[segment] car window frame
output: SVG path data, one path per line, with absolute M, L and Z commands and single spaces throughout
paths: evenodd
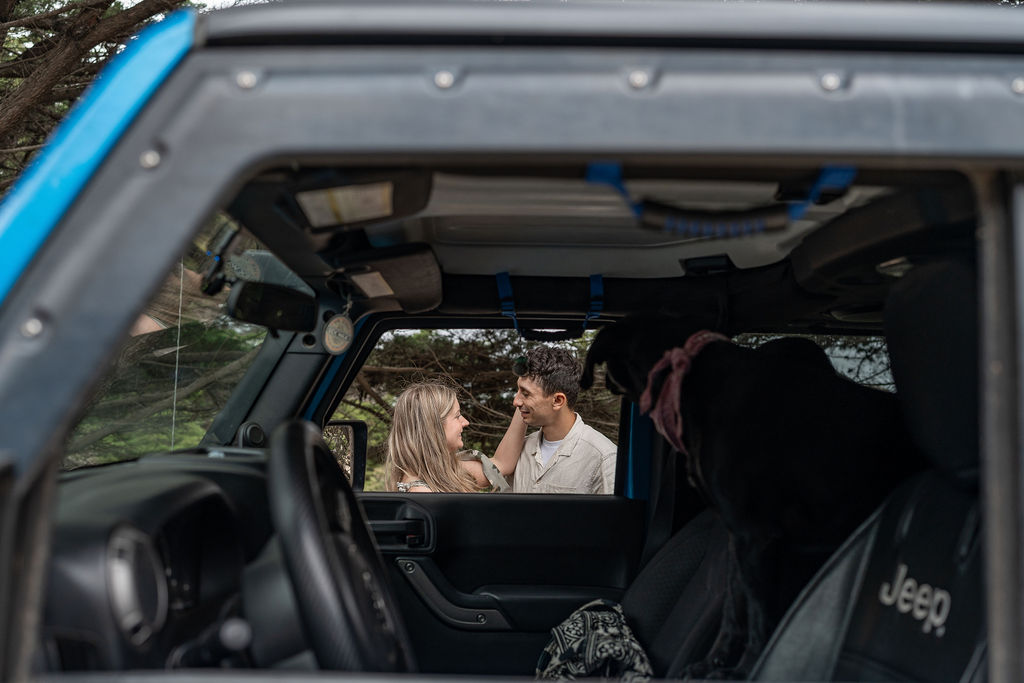
M 385 333 L 397 330 L 435 329 L 440 330 L 513 329 L 508 319 L 498 316 L 469 316 L 413 315 L 390 312 L 370 315 L 357 321 L 352 347 L 343 355 L 335 358 L 332 363 L 338 363 L 338 369 L 327 390 L 316 389 L 325 398 L 317 404 L 307 405 L 304 410 L 309 419 L 324 429 L 360 370 Z M 630 481 L 638 482 L 631 488 L 627 488 L 625 473 L 637 467 L 632 462 L 634 450 L 628 447 L 632 429 L 622 430 L 632 422 L 626 418 L 631 403 L 624 398 L 619 407 L 619 438 L 617 446 L 615 489 L 613 495 L 647 499 L 647 488 L 641 489 L 639 482 L 649 485 L 649 481 L 633 477 Z M 579 329 L 580 320 L 566 317 L 537 319 L 526 317 L 521 319 L 521 324 L 546 329 Z M 365 470 L 362 477 L 354 470 L 352 476 L 355 481 L 365 481 Z M 353 458 L 353 464 L 361 460 L 365 468 L 366 458 Z M 509 368 L 510 378 L 514 376 Z M 599 324 L 606 321 L 595 321 Z

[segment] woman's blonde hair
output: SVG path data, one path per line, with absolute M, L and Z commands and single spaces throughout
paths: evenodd
M 392 424 L 386 443 L 385 484 L 388 491 L 395 491 L 397 482 L 410 475 L 423 480 L 433 492 L 473 492 L 478 488 L 470 474 L 463 469 L 448 447 L 444 429 L 444 421 L 454 408 L 457 401 L 456 392 L 450 387 L 435 383 L 421 383 L 409 386 L 399 396 L 395 405 Z

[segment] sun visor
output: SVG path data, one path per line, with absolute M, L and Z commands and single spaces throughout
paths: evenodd
M 441 270 L 432 250 L 425 244 L 408 244 L 394 247 L 371 250 L 350 256 L 340 261 L 332 281 L 360 298 L 371 300 L 394 299 L 404 312 L 414 314 L 433 310 L 441 304 L 443 292 Z
M 833 294 L 851 285 L 862 291 L 873 286 L 880 287 L 877 293 L 884 294 L 890 284 L 918 260 L 929 260 L 926 249 L 937 240 L 946 247 L 969 251 L 974 248 L 974 230 L 977 214 L 973 190 L 966 180 L 937 188 L 932 186 L 899 191 L 840 216 L 807 237 L 792 253 L 793 272 L 798 283 L 809 291 Z
M 288 188 L 287 211 L 297 223 L 313 234 L 352 230 L 383 222 L 393 221 L 418 212 L 428 203 L 432 184 L 432 176 L 429 172 L 375 170 L 354 172 L 323 171 L 312 174 Z

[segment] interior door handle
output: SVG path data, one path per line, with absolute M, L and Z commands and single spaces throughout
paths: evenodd
M 421 548 L 428 545 L 427 528 L 423 519 L 378 520 L 370 519 L 369 525 L 377 540 L 378 545 L 382 548 Z

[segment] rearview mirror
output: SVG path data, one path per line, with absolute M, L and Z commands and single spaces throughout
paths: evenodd
M 278 330 L 305 332 L 314 330 L 316 326 L 317 307 L 315 298 L 311 296 L 287 287 L 259 282 L 239 281 L 233 285 L 227 303 L 227 312 L 232 318 Z

